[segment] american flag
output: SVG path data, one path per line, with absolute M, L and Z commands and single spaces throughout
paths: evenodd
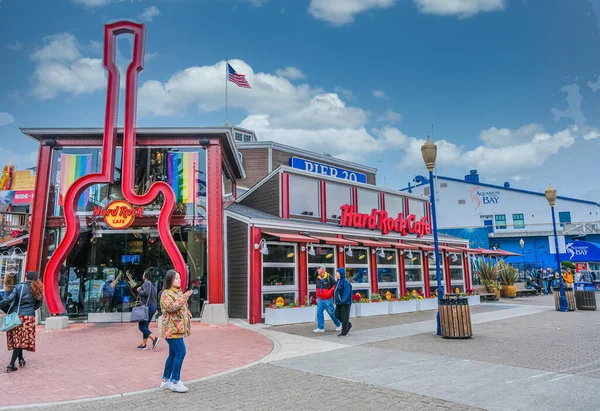
M 244 88 L 251 88 L 250 84 L 249 84 L 245 78 L 245 75 L 237 73 L 229 63 L 226 64 L 228 64 L 229 80 L 230 81 L 234 83 L 238 86 Z

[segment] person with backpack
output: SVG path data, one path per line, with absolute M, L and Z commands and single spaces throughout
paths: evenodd
M 13 351 L 10 363 L 7 367 L 6 372 L 10 373 L 18 370 L 14 363 L 18 360 L 20 367 L 24 367 L 26 362 L 23 356 L 23 349 L 35 353 L 36 343 L 36 328 L 35 311 L 40 308 L 43 297 L 43 285 L 38 279 L 38 273 L 32 271 L 26 273 L 26 281 L 15 286 L 9 295 L 0 301 L 0 305 L 4 305 L 9 304 L 8 315 L 16 313 L 20 321 L 20 324 L 6 332 L 7 349 Z
M 319 333 L 325 333 L 324 313 L 325 309 L 336 326 L 336 331 L 342 331 L 342 324 L 336 316 L 334 307 L 333 298 L 336 282 L 327 272 L 324 265 L 319 265 L 317 268 L 318 275 L 316 285 L 317 309 L 317 328 L 312 332 Z
M 334 293 L 335 307 L 335 316 L 342 321 L 342 330 L 340 334 L 338 334 L 339 337 L 347 335 L 352 327 L 352 323 L 350 321 L 350 312 L 352 301 L 352 284 L 347 280 L 345 268 L 338 268 L 336 271 L 336 276 L 337 282 Z

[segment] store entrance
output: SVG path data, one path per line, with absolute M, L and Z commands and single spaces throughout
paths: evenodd
M 128 322 L 130 312 L 137 298 L 137 288 L 141 286 L 144 271 L 150 267 L 155 268 L 156 275 L 154 280 L 157 290 L 161 290 L 166 271 L 172 267 L 170 259 L 160 240 L 157 230 L 141 228 L 124 230 L 99 230 L 82 233 L 74 249 L 70 254 L 59 282 L 60 290 L 67 314 L 74 319 L 87 319 L 91 322 Z M 199 316 L 202 305 L 206 299 L 206 281 L 193 281 L 190 286 L 194 292 L 190 302 L 190 309 L 195 316 Z M 175 241 L 184 248 L 188 233 L 179 233 Z M 189 257 L 188 253 L 183 253 L 184 257 Z

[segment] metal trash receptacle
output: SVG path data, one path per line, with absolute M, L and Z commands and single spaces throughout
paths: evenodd
M 596 310 L 597 308 L 596 300 L 595 295 L 595 286 L 593 283 L 589 283 L 577 282 L 575 285 L 575 294 L 576 308 L 580 310 Z
M 574 288 L 565 285 L 564 287 L 566 299 L 568 304 L 568 311 L 575 311 L 576 307 L 575 295 Z M 554 287 L 553 292 L 555 303 L 555 307 L 556 311 L 560 311 L 560 287 Z
M 441 331 L 442 338 L 468 338 L 472 337 L 472 326 L 470 312 L 470 306 L 466 297 L 457 297 L 448 296 L 439 301 L 439 308 Z

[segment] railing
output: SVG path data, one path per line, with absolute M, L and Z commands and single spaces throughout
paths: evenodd
M 6 237 L 10 236 L 13 231 L 17 230 L 29 230 L 29 219 L 30 215 L 26 213 L 6 212 L 2 212 L 0 215 L 0 237 Z

